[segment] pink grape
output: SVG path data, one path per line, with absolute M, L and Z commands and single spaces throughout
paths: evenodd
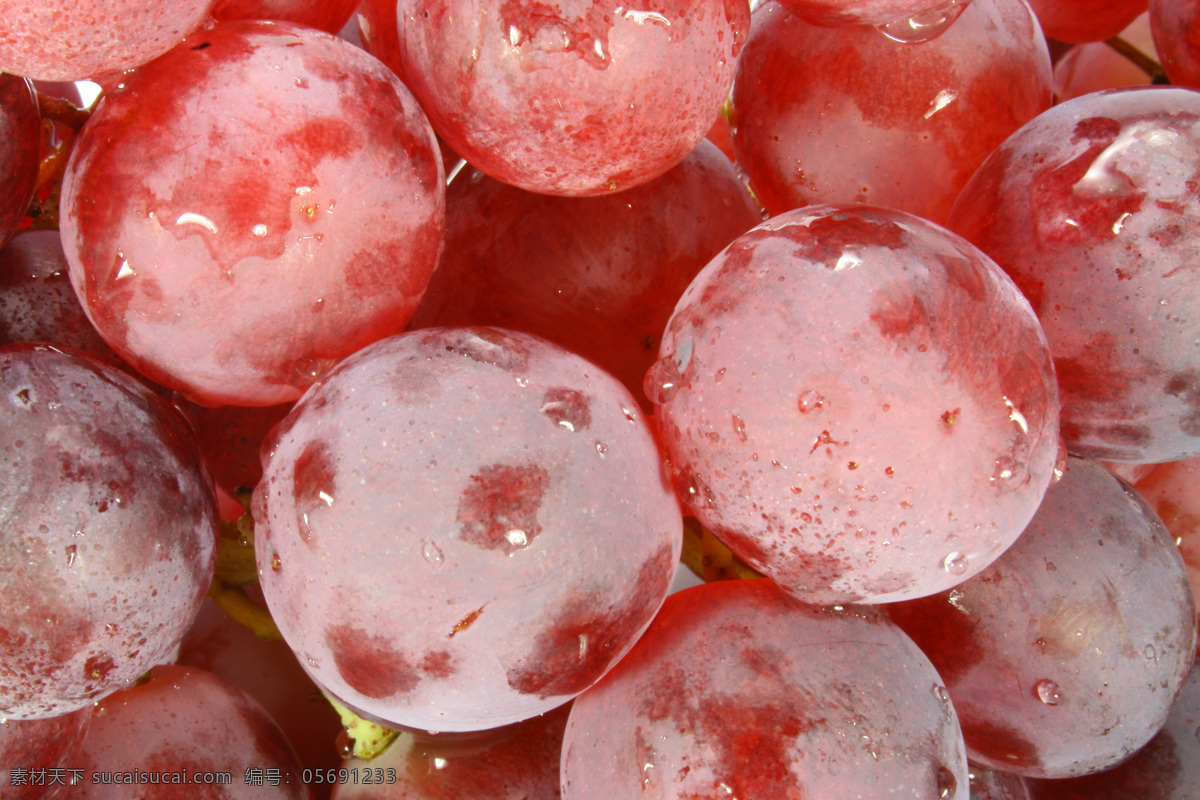
M 1034 778 L 1075 778 L 1113 767 L 1145 745 L 1163 725 L 1193 663 L 1197 642 L 1195 605 L 1181 557 L 1161 520 L 1135 491 L 1096 463 L 1073 458 L 1017 542 L 986 570 L 946 593 L 889 606 L 892 618 L 914 638 L 939 670 L 960 717 L 971 761 Z
M 964 189 L 952 212 L 949 227 L 972 241 L 1004 268 L 1032 303 L 1050 342 L 1062 398 L 1062 436 L 1073 455 L 1139 463 L 1170 461 L 1200 454 L 1200 348 L 1196 343 L 1194 309 L 1200 301 L 1200 274 L 1195 257 L 1200 247 L 1200 93 L 1169 87 L 1147 87 L 1089 94 L 1058 105 L 1024 126 L 991 155 Z
M 563 800 L 606 800 L 647 796 L 668 800 L 727 797 L 772 799 L 890 797 L 968 800 L 967 765 L 957 718 L 938 674 L 917 647 L 878 610 L 862 607 L 822 608 L 795 603 L 767 579 L 713 582 L 672 595 L 632 652 L 598 684 L 575 701 L 564 736 L 562 770 Z
M 563 735 L 571 705 L 567 703 L 540 716 L 502 727 L 479 732 L 426 734 L 405 730 L 383 753 L 368 761 L 350 757 L 344 762 L 332 800 L 560 800 L 560 764 Z M 358 779 L 342 780 L 347 773 L 359 775 Z M 395 780 L 390 782 L 388 770 L 392 770 Z
M 383 340 L 344 360 L 305 394 L 264 445 L 263 476 L 255 492 L 256 547 L 263 593 L 283 635 L 318 684 L 369 718 L 432 731 L 476 730 L 517 722 L 561 705 L 591 685 L 632 646 L 666 596 L 681 551 L 681 514 L 636 401 L 622 385 L 583 359 L 531 335 L 486 328 L 420 330 Z
M 0 71 L 46 81 L 74 81 L 119 73 L 145 63 L 170 49 L 206 21 L 213 0 L 44 0 L 34 3 L 22 0 L 0 0 L 0 19 L 5 20 L 0 35 Z
M 1200 31 L 1197 24 L 1200 13 L 1200 4 L 1195 0 L 1152 0 L 1149 11 L 1151 33 L 1163 69 L 1171 83 L 1195 89 L 1200 87 Z
M 52 800 L 69 796 L 77 756 L 90 721 L 90 710 L 83 709 L 51 718 L 30 720 L 0 719 L 0 790 L 6 800 Z
M 807 23 L 772 1 L 756 10 L 750 36 L 739 60 L 732 96 L 734 152 L 761 203 L 774 214 L 813 203 L 866 203 L 897 208 L 943 223 L 958 193 L 979 164 L 1011 133 L 1051 104 L 1051 67 L 1047 48 L 1028 6 L 1019 0 L 972 0 L 951 28 L 934 40 L 915 45 L 894 41 L 873 28 L 862 26 L 821 27 Z
M 683 499 L 695 516 L 738 555 L 800 599 L 815 603 L 886 602 L 942 591 L 980 571 L 1016 539 L 1040 502 L 1057 460 L 1058 403 L 1048 347 L 1029 305 L 994 263 L 966 242 L 934 224 L 899 211 L 859 206 L 816 206 L 779 215 L 743 235 L 706 266 L 682 297 L 663 336 L 659 360 L 646 376 L 646 392 L 657 406 L 655 420 Z
M 82 708 L 132 682 L 153 665 L 169 657 L 194 618 L 213 575 L 218 512 L 211 482 L 202 467 L 195 439 L 183 419 L 135 379 L 93 358 L 44 346 L 12 345 L 0 350 L 0 488 L 0 717 L 27 719 L 54 716 Z
M 1151 84 L 1151 76 L 1127 57 L 1104 42 L 1089 42 L 1071 47 L 1054 65 L 1054 91 L 1057 103 L 1093 92 L 1108 89 Z M 1148 14 L 1142 14 L 1120 34 L 1126 42 L 1144 54 L 1153 55 L 1155 50 L 1152 38 Z
M 40 114 L 34 88 L 28 80 L 12 75 L 0 74 L 0 248 L 6 243 L 17 229 L 33 198 L 39 172 L 43 134 Z
M 656 356 L 658 339 L 680 295 L 700 269 L 727 244 L 762 220 L 760 212 L 732 165 L 711 143 L 703 142 L 679 164 L 655 180 L 618 194 L 587 198 L 566 198 L 535 194 L 501 183 L 467 167 L 448 186 L 446 248 L 427 292 L 412 321 L 412 327 L 488 325 L 527 331 L 551 340 L 597 364 L 620 380 L 647 406 L 640 384 Z
M 204 31 L 130 76 L 104 97 L 76 143 L 63 184 L 63 241 L 77 294 L 97 329 L 120 355 L 151 378 L 204 404 L 270 405 L 294 401 L 326 367 L 368 343 L 401 330 L 415 308 L 437 260 L 444 221 L 444 179 L 433 133 L 411 95 L 389 70 L 356 47 L 328 34 L 288 23 L 229 22 Z
M 1147 0 L 1030 0 L 1030 5 L 1033 9 L 1046 36 L 1059 41 L 1071 43 L 1098 42 L 1120 34 L 1132 21 L 1147 10 Z
M 398 5 L 399 41 L 404 75 L 440 136 L 472 165 L 499 180 L 535 192 L 574 196 L 604 194 L 631 188 L 659 176 L 681 160 L 701 141 L 725 100 L 750 19 L 747 0 L 656 0 L 628 8 L 594 0 L 459 0 L 455 2 L 403 0 Z
M 256 701 L 236 686 L 204 670 L 167 664 L 151 668 L 147 679 L 96 704 L 77 764 L 83 771 L 83 782 L 68 795 L 76 800 L 305 800 L 311 796 L 293 749 L 276 724 Z M 260 777 L 257 781 L 250 771 L 257 770 Z M 277 778 L 267 779 L 268 770 Z

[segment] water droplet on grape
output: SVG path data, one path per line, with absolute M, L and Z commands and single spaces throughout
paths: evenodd
M 937 797 L 942 800 L 953 797 L 958 787 L 957 780 L 951 770 L 944 766 L 939 766 L 936 777 Z
M 281 567 L 282 565 L 281 560 L 278 554 L 274 553 L 271 560 L 270 564 L 272 571 L 277 572 L 281 571 Z
M 77 545 L 70 545 L 65 548 L 65 552 L 67 557 L 67 567 L 71 568 L 76 560 L 77 550 Z
M 342 729 L 338 734 L 335 740 L 335 747 L 339 755 L 344 758 L 350 756 L 353 752 L 355 742 L 347 730 Z
M 595 444 L 595 448 L 597 452 L 602 458 L 606 455 L 608 451 L 608 447 L 605 443 L 597 441 Z
M 587 397 L 583 393 L 573 389 L 559 387 L 547 390 L 543 399 L 543 404 L 540 410 L 561 428 L 572 432 L 586 428 L 591 423 L 590 406 Z
M 953 575 L 962 575 L 967 571 L 969 564 L 967 556 L 957 551 L 948 554 L 943 561 L 943 566 L 946 571 Z
M 732 414 L 732 423 L 734 431 L 740 441 L 748 441 L 748 436 L 746 432 L 744 419 L 739 414 Z
M 423 543 L 422 552 L 424 559 L 436 569 L 440 568 L 444 562 L 444 556 L 442 552 L 435 543 L 426 539 Z
M 992 478 L 993 481 L 1000 480 L 1006 481 L 1011 479 L 1015 474 L 1017 467 L 1016 463 L 1013 459 L 1006 457 L 996 459 L 995 468 Z
M 916 44 L 929 41 L 943 34 L 961 14 L 968 4 L 959 0 L 951 0 L 948 3 L 915 15 L 909 18 L 897 20 L 877 26 L 878 30 L 890 39 L 907 44 Z
M 1051 483 L 1056 484 L 1061 480 L 1066 470 L 1068 462 L 1068 453 L 1064 442 L 1060 439 L 1057 446 L 1057 451 Z
M 679 387 L 681 380 L 681 375 L 673 359 L 665 358 L 657 361 L 649 368 L 644 381 L 643 389 L 647 397 L 656 405 L 663 405 L 670 401 Z
M 1149 660 L 1157 661 L 1158 655 L 1156 649 L 1152 644 L 1149 644 L 1144 648 L 1143 653 L 1146 659 Z
M 826 404 L 826 400 L 821 394 L 814 390 L 805 390 L 799 395 L 798 406 L 800 412 L 805 414 L 823 409 Z
M 1041 679 L 1035 685 L 1036 696 L 1045 704 L 1051 706 L 1056 706 L 1060 704 L 1062 700 L 1062 694 L 1059 685 L 1050 679 Z

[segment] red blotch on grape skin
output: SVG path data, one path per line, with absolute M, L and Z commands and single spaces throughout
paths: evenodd
M 805 246 L 798 256 L 814 262 L 823 262 L 826 267 L 833 269 L 846 250 L 847 245 L 880 247 L 895 250 L 907 246 L 910 237 L 902 227 L 889 219 L 871 218 L 861 214 L 823 215 L 796 229 L 794 238 Z
M 597 603 L 593 594 L 582 592 L 564 604 L 563 611 L 537 638 L 533 651 L 519 665 L 507 669 L 508 684 L 518 692 L 546 697 L 557 695 L 575 695 L 585 690 L 598 680 L 632 642 L 652 615 L 649 611 L 663 600 L 663 580 L 671 578 L 674 555 L 671 546 L 665 546 L 643 565 L 632 584 L 633 590 L 626 602 L 618 608 Z
M 441 344 L 445 351 L 465 356 L 480 363 L 491 364 L 512 372 L 524 371 L 528 366 L 529 350 L 511 335 L 501 330 L 483 327 L 470 328 L 436 329 L 428 336 L 421 340 L 423 344 Z
M 468 543 L 485 549 L 500 550 L 510 554 L 530 544 L 543 530 L 537 519 L 537 514 L 549 482 L 549 473 L 537 465 L 491 464 L 473 475 L 459 502 L 456 520 L 460 526 L 460 537 Z
M 1011 762 L 1029 768 L 1040 767 L 1037 748 L 1012 731 L 984 720 L 973 719 L 969 717 L 959 717 L 964 739 L 970 742 L 972 750 L 993 759 L 996 763 Z
M 370 636 L 363 630 L 344 624 L 331 627 L 326 632 L 327 642 L 341 676 L 352 689 L 369 698 L 382 698 L 412 691 L 420 681 L 420 677 L 402 654 L 392 649 L 383 638 Z
M 422 659 L 419 666 L 425 673 L 433 677 L 443 679 L 451 677 L 457 671 L 453 663 L 453 659 L 449 652 L 442 650 L 429 653 Z

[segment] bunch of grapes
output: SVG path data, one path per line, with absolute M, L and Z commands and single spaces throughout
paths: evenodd
M 1196 797 L 1200 793 L 1195 576 L 1200 574 L 1200 114 L 1195 2 L 996 0 L 361 0 L 97 0 L 0 3 L 0 707 L 0 795 L 6 798 L 502 798 L 547 800 L 889 798 L 926 800 Z

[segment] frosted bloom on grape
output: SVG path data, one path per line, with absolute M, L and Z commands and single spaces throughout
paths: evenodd
M 436 265 L 444 222 L 444 179 L 435 137 L 413 96 L 384 65 L 345 41 L 307 27 L 285 23 L 229 22 L 209 28 L 130 76 L 106 95 L 78 138 L 64 178 L 62 235 L 73 285 L 90 319 L 115 351 L 146 375 L 206 405 L 270 405 L 294 401 L 325 367 L 369 343 L 404 329 Z
M 948 226 L 987 252 L 1012 278 L 1030 300 L 1051 344 L 1062 400 L 1062 436 L 1072 454 L 1115 461 L 1142 463 L 1171 461 L 1200 455 L 1200 218 L 1200 93 L 1173 87 L 1144 87 L 1093 93 L 1057 105 L 1017 131 L 983 163 L 956 201 Z
M 783 214 L 749 231 L 709 263 L 683 295 L 664 334 L 659 359 L 646 376 L 646 393 L 658 406 L 655 418 L 682 497 L 693 513 L 738 555 L 799 598 L 817 603 L 888 602 L 944 590 L 980 571 L 1014 541 L 1031 517 L 1051 479 L 1057 455 L 1058 400 L 1048 348 L 1029 304 L 999 268 L 970 244 L 934 224 L 899 211 L 858 206 L 815 206 Z
M 344 360 L 306 393 L 264 446 L 264 475 L 254 494 L 257 554 L 264 595 L 284 636 L 316 681 L 358 711 L 386 722 L 434 731 L 475 730 L 516 722 L 556 707 L 587 688 L 627 651 L 658 609 L 671 583 L 681 546 L 682 516 L 636 402 L 620 383 L 580 357 L 530 335 L 485 328 L 419 330 L 383 340 Z
M 169 50 L 205 21 L 213 0 L 79 0 L 0 0 L 0 71 L 44 81 L 72 81 L 106 76 L 134 68 Z
M 192 622 L 213 576 L 218 511 L 211 481 L 201 465 L 198 447 L 184 420 L 135 379 L 93 358 L 40 346 L 13 345 L 0 350 L 0 644 L 0 717 L 27 719 L 53 716 L 80 709 L 128 684 L 170 655 Z
M 656 620 L 628 656 L 597 685 L 574 701 L 563 742 L 562 781 L 564 800 L 743 798 L 750 800 L 794 800 L 848 798 L 927 798 L 968 800 L 967 761 L 958 721 L 940 676 L 917 646 L 876 607 L 819 608 L 794 602 L 767 579 L 715 582 L 687 589 L 668 598 Z

